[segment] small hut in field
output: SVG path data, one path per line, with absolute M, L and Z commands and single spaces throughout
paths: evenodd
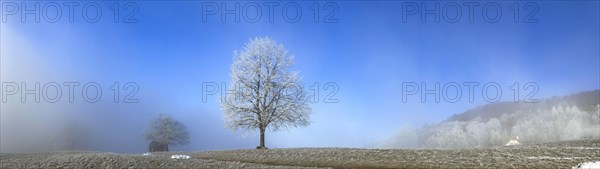
M 517 135 L 516 139 L 513 139 L 509 140 L 509 142 L 504 145 L 506 146 L 513 146 L 520 145 L 520 144 L 518 140 L 518 136 Z

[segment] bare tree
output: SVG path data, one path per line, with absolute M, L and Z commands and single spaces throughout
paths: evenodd
M 163 114 L 159 114 L 159 116 L 155 119 L 150 122 L 149 127 L 144 134 L 145 138 L 150 141 L 154 144 L 158 144 L 161 146 L 166 146 L 166 150 L 163 151 L 168 151 L 168 145 L 184 145 L 189 144 L 189 134 L 185 125 L 174 119 L 169 115 Z
M 300 82 L 300 77 L 297 72 L 289 70 L 293 64 L 293 58 L 282 45 L 267 37 L 253 38 L 241 52 L 235 52 L 231 69 L 231 80 L 230 89 L 226 95 L 221 100 L 221 107 L 224 112 L 224 116 L 226 123 L 226 127 L 235 130 L 242 129 L 248 131 L 252 131 L 258 128 L 260 132 L 260 144 L 257 148 L 261 149 L 266 148 L 264 142 L 265 130 L 278 131 L 279 129 L 293 127 L 301 127 L 309 125 L 309 115 L 311 111 L 307 101 L 307 96 Z

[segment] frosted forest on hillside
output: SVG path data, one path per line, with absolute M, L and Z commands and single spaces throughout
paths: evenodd
M 486 121 L 477 118 L 467 121 L 446 121 L 433 125 L 414 130 L 408 129 L 403 129 L 394 137 L 378 145 L 379 148 L 458 148 L 502 146 L 512 139 L 519 138 L 519 142 L 527 144 L 570 140 L 587 139 L 600 139 L 600 105 L 596 105 L 596 110 L 591 112 L 580 110 L 577 106 L 565 105 L 557 105 L 550 109 L 526 111 L 519 111 L 511 113 L 504 113 L 498 118 L 491 118 Z

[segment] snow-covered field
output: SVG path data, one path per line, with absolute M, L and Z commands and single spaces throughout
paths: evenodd
M 573 169 L 600 169 L 600 161 L 595 161 L 597 162 L 586 162 L 579 164 L 578 165 L 573 167 Z
M 127 154 L 84 152 L 43 153 L 33 154 L 6 154 L 0 155 L 0 167 L 5 168 L 573 168 L 580 164 L 584 167 L 595 166 L 600 160 L 600 140 L 572 141 L 552 143 L 481 149 L 447 149 L 425 150 L 389 149 L 360 149 L 338 148 L 301 148 L 257 150 L 253 149 L 245 150 L 212 151 L 202 152 L 178 152 L 139 154 Z M 171 158 L 175 156 L 188 158 Z

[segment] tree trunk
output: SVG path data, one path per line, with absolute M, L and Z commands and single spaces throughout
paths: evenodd
M 266 148 L 265 145 L 264 140 L 265 132 L 265 128 L 261 127 L 260 128 L 260 144 L 258 148 L 260 149 L 264 149 Z

